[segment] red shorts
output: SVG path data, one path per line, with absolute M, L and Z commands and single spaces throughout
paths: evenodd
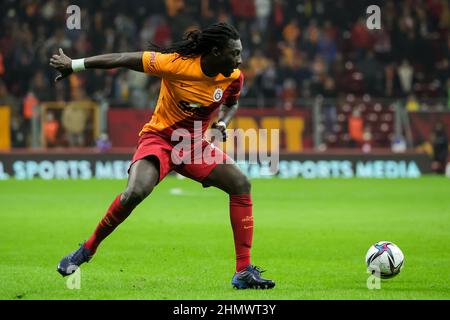
M 215 168 L 218 163 L 233 163 L 233 160 L 223 151 L 204 139 L 200 140 L 196 145 L 192 144 L 190 153 L 179 151 L 176 146 L 178 142 L 173 142 L 155 133 L 145 133 L 140 137 L 137 148 L 134 154 L 130 168 L 138 160 L 151 156 L 156 156 L 159 160 L 159 181 L 162 181 L 166 175 L 173 170 L 184 176 L 200 182 L 209 175 L 210 172 Z

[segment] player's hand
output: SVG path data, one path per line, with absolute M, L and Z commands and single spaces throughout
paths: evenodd
M 73 72 L 72 67 L 72 59 L 65 55 L 62 49 L 60 47 L 59 50 L 59 55 L 56 54 L 51 57 L 49 65 L 54 68 L 60 72 L 60 74 L 56 76 L 55 81 L 59 81 L 65 78 L 71 74 Z
M 223 142 L 227 140 L 226 124 L 222 121 L 218 121 L 220 122 L 214 122 L 211 127 L 213 129 L 219 130 L 222 136 L 222 140 Z M 214 137 L 213 138 L 214 140 Z

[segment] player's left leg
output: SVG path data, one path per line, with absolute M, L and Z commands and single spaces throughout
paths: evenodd
M 252 244 L 253 234 L 253 216 L 252 211 L 251 188 L 250 182 L 244 174 L 233 164 L 218 164 L 202 182 L 203 186 L 214 186 L 224 191 L 229 194 L 230 217 L 233 230 L 236 256 L 236 272 L 244 270 L 250 263 L 250 252 Z
M 253 228 L 254 224 L 252 211 L 251 184 L 248 179 L 234 163 L 225 163 L 223 164 L 217 164 L 207 176 L 201 181 L 204 186 L 214 186 L 224 191 L 229 194 L 230 204 L 230 217 L 233 231 L 236 257 L 236 272 L 233 277 L 232 281 L 232 285 L 237 288 L 243 289 L 248 288 L 273 288 L 276 284 L 271 280 L 261 278 L 261 270 L 250 263 L 250 253 L 253 237 Z
M 272 288 L 276 284 L 272 281 L 261 278 L 261 270 L 254 266 L 250 262 L 250 252 L 252 244 L 253 234 L 253 221 L 251 191 L 251 183 L 234 162 L 221 150 L 205 140 L 202 140 L 201 153 L 194 152 L 193 159 L 198 161 L 191 162 L 177 167 L 174 170 L 185 176 L 202 183 L 204 187 L 213 186 L 218 188 L 229 194 L 230 204 L 230 218 L 232 226 L 235 245 L 236 259 L 236 272 L 233 277 L 232 283 L 234 287 L 241 288 Z M 197 157 L 199 153 L 203 158 Z

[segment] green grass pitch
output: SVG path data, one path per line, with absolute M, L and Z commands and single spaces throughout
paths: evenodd
M 66 280 L 56 272 L 56 266 L 61 257 L 77 248 L 78 244 L 89 236 L 113 199 L 124 188 L 126 181 L 99 180 L 81 181 L 0 181 L 0 299 L 289 299 L 450 299 L 450 179 L 433 177 L 408 180 L 360 179 L 289 180 L 277 179 L 253 180 L 253 192 L 255 228 L 252 256 L 253 263 L 269 270 L 263 275 L 275 280 L 277 284 L 273 290 L 234 290 L 230 284 L 234 269 L 234 249 L 228 211 L 228 196 L 215 188 L 204 189 L 196 182 L 168 177 L 154 191 L 114 233 L 103 242 L 93 260 L 82 266 L 79 289 L 67 289 Z M 389 240 L 400 246 L 406 256 L 404 269 L 396 278 L 382 281 L 380 290 L 368 290 L 366 284 L 365 254 L 370 245 L 379 240 Z

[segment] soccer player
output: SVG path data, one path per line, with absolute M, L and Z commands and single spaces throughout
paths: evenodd
M 184 40 L 163 48 L 152 45 L 151 51 L 107 54 L 80 59 L 71 59 L 59 48 L 59 55 L 53 55 L 49 65 L 61 72 L 54 81 L 59 81 L 72 73 L 94 68 L 105 69 L 122 67 L 156 76 L 162 79 L 159 98 L 154 112 L 149 122 L 145 124 L 139 134 L 140 138 L 129 171 L 128 183 L 125 191 L 116 197 L 88 240 L 81 245 L 79 249 L 64 257 L 57 267 L 58 272 L 64 276 L 71 274 L 84 262 L 88 262 L 95 253 L 100 243 L 121 223 L 128 217 L 135 207 L 149 195 L 153 189 L 170 171 L 174 171 L 199 182 L 205 187 L 214 186 L 229 194 L 230 215 L 234 238 L 236 258 L 236 271 L 232 278 L 232 285 L 237 288 L 274 288 L 275 282 L 261 277 L 261 270 L 250 263 L 250 253 L 253 235 L 253 221 L 251 191 L 251 185 L 247 178 L 226 154 L 204 139 L 195 139 L 199 132 L 202 137 L 209 125 L 213 112 L 219 108 L 218 120 L 211 125 L 226 139 L 226 127 L 238 108 L 238 99 L 243 82 L 243 74 L 238 68 L 242 61 L 241 56 L 242 46 L 238 32 L 233 26 L 223 23 L 218 23 L 209 26 L 202 30 L 195 30 L 186 34 Z M 189 132 L 193 150 L 207 151 L 215 158 L 223 161 L 207 161 L 182 154 L 181 164 L 174 148 L 176 143 L 170 138 L 178 132 Z M 197 122 L 201 120 L 201 130 L 193 130 Z

